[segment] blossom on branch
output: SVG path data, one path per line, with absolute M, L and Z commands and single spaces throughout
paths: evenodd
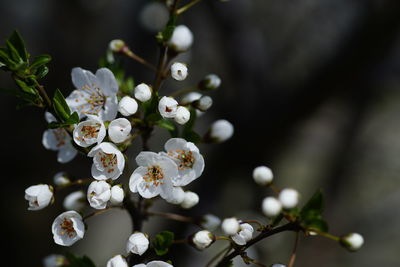
M 75 128 L 73 132 L 73 138 L 76 144 L 82 147 L 87 147 L 97 143 L 97 145 L 101 143 L 106 135 L 106 130 L 104 124 L 100 118 L 94 115 L 88 115 L 87 117 L 88 119 L 79 123 Z
M 40 185 L 35 185 L 28 187 L 25 191 L 25 198 L 29 203 L 28 211 L 29 210 L 40 210 L 46 207 L 50 204 L 53 199 L 53 188 L 50 186 L 46 184 L 38 184 Z
M 80 214 L 75 211 L 67 211 L 57 216 L 52 225 L 52 231 L 54 240 L 56 244 L 64 246 L 70 246 L 79 240 L 83 238 L 85 231 L 85 227 Z
M 123 155 L 120 151 L 114 144 L 108 142 L 104 142 L 92 148 L 92 149 L 88 154 L 89 157 L 93 157 L 93 164 L 91 170 L 92 175 L 95 179 L 99 180 L 116 179 L 122 174 L 125 164 L 125 159 Z

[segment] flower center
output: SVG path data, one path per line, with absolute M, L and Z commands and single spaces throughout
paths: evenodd
M 168 154 L 173 157 L 179 160 L 180 162 L 178 168 L 180 170 L 188 169 L 189 168 L 193 168 L 194 162 L 195 164 L 195 159 L 193 155 L 192 151 L 178 150 L 174 150 L 176 151 L 169 151 Z
M 54 129 L 52 132 L 55 138 L 57 143 L 56 146 L 59 148 L 65 145 L 66 143 L 65 138 L 66 140 L 67 135 L 66 131 L 63 129 Z
M 81 132 L 83 136 L 82 138 L 86 138 L 90 139 L 93 138 L 97 138 L 100 128 L 101 125 L 98 123 L 96 123 L 95 126 L 92 126 L 86 125 L 81 128 Z
M 147 183 L 151 183 L 155 186 L 157 187 L 159 185 L 164 183 L 162 181 L 164 177 L 161 167 L 154 165 L 147 168 L 148 171 L 147 172 L 143 178 Z M 146 185 L 147 189 L 149 186 L 150 185 Z
M 104 168 L 108 170 L 106 171 L 109 173 L 111 173 L 116 169 L 114 168 L 117 164 L 117 156 L 114 154 L 110 154 L 102 152 L 99 152 L 100 156 L 100 160 Z
M 67 235 L 71 238 L 76 235 L 76 233 L 73 226 L 73 222 L 70 220 L 66 218 L 64 218 L 62 224 L 61 222 L 60 226 L 62 230 L 60 233 L 62 235 Z
M 88 110 L 82 111 L 82 113 L 89 114 L 98 114 L 104 106 L 107 98 L 107 96 L 105 96 L 103 92 L 96 84 L 92 84 L 92 86 L 86 85 L 80 89 L 87 92 L 89 96 L 85 99 L 87 103 L 88 106 Z

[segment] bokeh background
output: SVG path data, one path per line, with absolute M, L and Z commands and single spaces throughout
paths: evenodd
M 165 88 L 166 92 L 193 85 L 208 73 L 218 73 L 224 82 L 219 91 L 210 93 L 215 105 L 198 121 L 198 131 L 204 133 L 212 121 L 225 117 L 235 125 L 235 137 L 220 145 L 199 145 L 206 158 L 205 174 L 189 187 L 201 197 L 199 205 L 187 212 L 168 204 L 158 204 L 153 210 L 172 211 L 189 215 L 210 212 L 222 217 L 235 215 L 243 219 L 261 218 L 260 205 L 263 198 L 273 192 L 254 185 L 251 175 L 253 168 L 265 164 L 273 169 L 277 185 L 284 187 L 294 187 L 301 192 L 303 202 L 319 188 L 324 191 L 327 203 L 325 217 L 330 223 L 331 232 L 338 235 L 353 231 L 363 233 L 366 243 L 358 253 L 349 253 L 332 241 L 319 237 L 301 238 L 296 267 L 323 266 L 382 266 L 391 267 L 400 266 L 399 248 L 400 244 L 400 79 L 400 1 L 384 0 L 233 0 L 225 3 L 206 0 L 180 18 L 179 23 L 188 25 L 194 33 L 195 42 L 191 51 L 182 56 L 181 61 L 189 63 L 190 77 L 183 82 L 168 82 Z M 158 56 L 154 36 L 160 24 L 165 23 L 165 12 L 157 8 L 149 8 L 147 0 L 35 0 L 0 0 L 0 41 L 4 41 L 13 29 L 19 29 L 33 55 L 46 53 L 52 55 L 49 74 L 43 83 L 51 93 L 58 87 L 67 95 L 73 88 L 70 78 L 70 70 L 76 66 L 95 71 L 99 57 L 103 56 L 111 39 L 122 38 L 140 55 L 154 63 Z M 0 104 L 2 139 L 1 145 L 2 187 L 1 195 L 3 255 L 13 255 L 11 266 L 41 266 L 41 259 L 50 253 L 67 251 L 53 244 L 50 228 L 53 220 L 62 210 L 62 195 L 57 197 L 55 205 L 38 212 L 28 212 L 23 190 L 33 183 L 51 183 L 53 174 L 63 169 L 76 177 L 90 176 L 90 159 L 80 156 L 67 165 L 57 164 L 55 153 L 45 150 L 41 143 L 41 136 L 46 126 L 42 111 L 31 108 L 16 111 L 17 100 L 7 95 L 1 95 Z M 103 267 L 107 259 L 118 253 L 124 253 L 126 239 L 131 230 L 129 218 L 122 210 L 112 212 L 90 219 L 86 238 L 71 248 L 78 254 L 87 254 Z M 294 233 L 285 233 L 262 242 L 249 253 L 266 264 L 278 262 L 287 263 L 294 238 Z M 194 267 L 201 266 L 225 244 L 218 243 L 203 253 L 182 245 L 172 248 L 176 266 Z M 175 230 L 180 238 L 194 232 L 193 226 L 152 218 L 144 230 L 151 234 L 164 229 Z M 126 58 L 126 70 L 138 82 L 152 82 L 154 74 Z M 160 151 L 167 136 L 161 133 L 154 136 L 151 150 Z M 15 88 L 8 76 L 0 72 L 0 88 Z M 133 158 L 141 148 L 139 141 L 129 152 Z M 236 266 L 243 266 L 239 259 Z

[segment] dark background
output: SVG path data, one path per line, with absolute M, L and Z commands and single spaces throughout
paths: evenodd
M 353 231 L 363 233 L 366 243 L 362 250 L 356 253 L 349 253 L 332 241 L 317 237 L 301 238 L 296 266 L 383 266 L 390 267 L 399 266 L 400 224 L 400 140 L 400 1 L 368 0 L 235 0 L 225 3 L 205 0 L 178 20 L 191 28 L 195 37 L 194 49 L 181 59 L 189 64 L 190 77 L 184 82 L 168 82 L 166 91 L 192 85 L 209 73 L 218 73 L 224 80 L 219 91 L 211 93 L 215 104 L 206 115 L 199 119 L 198 130 L 203 133 L 214 119 L 225 118 L 235 125 L 235 136 L 225 144 L 199 147 L 206 157 L 205 174 L 189 187 L 200 195 L 201 201 L 189 214 L 214 213 L 222 217 L 235 215 L 242 219 L 263 218 L 260 213 L 261 200 L 271 191 L 257 187 L 252 181 L 251 174 L 254 167 L 265 164 L 273 169 L 276 183 L 282 187 L 294 187 L 300 191 L 303 202 L 321 187 L 327 197 L 326 218 L 330 223 L 330 232 L 338 235 Z M 49 74 L 43 83 L 51 93 L 58 87 L 67 95 L 73 88 L 70 78 L 70 69 L 76 66 L 95 71 L 99 57 L 104 56 L 109 40 L 119 38 L 126 40 L 133 50 L 151 62 L 156 62 L 158 55 L 153 33 L 141 21 L 141 11 L 148 1 L 108 0 L 87 1 L 81 0 L 0 0 L 0 41 L 4 41 L 14 28 L 20 30 L 32 55 L 47 53 L 53 56 Z M 2 239 L 7 248 L 2 252 L 14 260 L 13 266 L 40 266 L 41 260 L 47 254 L 66 251 L 53 243 L 50 227 L 53 220 L 62 210 L 62 197 L 57 197 L 56 204 L 39 212 L 28 212 L 23 190 L 33 183 L 51 183 L 53 174 L 63 169 L 80 178 L 90 175 L 90 160 L 80 156 L 67 165 L 57 164 L 55 153 L 45 150 L 40 141 L 45 126 L 42 111 L 32 108 L 16 111 L 17 99 L 1 94 L 0 105 L 2 140 L 1 150 L 2 182 Z M 125 212 L 115 212 L 91 219 L 86 238 L 71 248 L 79 254 L 88 254 L 101 266 L 116 253 L 124 253 L 126 239 L 130 232 L 130 222 Z M 249 253 L 266 264 L 277 262 L 287 263 L 294 238 L 294 234 L 289 233 L 266 240 Z M 191 248 L 179 246 L 173 249 L 177 266 L 205 266 L 204 254 L 209 258 L 217 252 L 212 248 L 199 254 Z M 151 234 L 161 229 L 178 230 L 180 239 L 193 232 L 194 228 L 184 229 L 182 224 L 153 219 L 144 229 Z M 137 63 L 125 59 L 127 72 L 139 82 L 152 82 L 154 75 Z M 166 136 L 155 134 L 152 150 L 160 151 Z M 10 78 L 0 72 L 0 88 L 14 88 Z M 171 205 L 161 204 L 153 210 L 175 209 Z M 138 142 L 130 153 L 133 158 L 141 147 Z M 159 14 L 148 19 L 161 19 Z M 222 247 L 221 241 L 212 247 Z

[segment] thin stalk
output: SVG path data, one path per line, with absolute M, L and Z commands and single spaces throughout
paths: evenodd
M 123 207 L 115 206 L 111 206 L 113 207 L 108 207 L 104 209 L 100 210 L 98 210 L 92 213 L 87 215 L 84 218 L 83 216 L 83 221 L 84 221 L 88 219 L 96 216 L 106 212 L 112 209 L 114 209 L 118 208 L 123 209 Z
M 179 15 L 183 13 L 195 5 L 202 1 L 203 0 L 195 0 L 191 2 L 178 9 L 176 12 L 177 15 Z
M 147 212 L 147 215 L 152 216 L 157 216 L 172 220 L 183 222 L 185 222 L 197 224 L 196 221 L 198 221 L 194 218 L 172 213 L 151 212 L 150 212 Z
M 288 265 L 288 267 L 293 267 L 296 259 L 296 253 L 298 245 L 299 237 L 299 231 L 298 233 L 297 231 L 296 236 L 293 249 Z
M 176 97 L 190 92 L 198 90 L 198 87 L 196 86 L 192 86 L 194 87 L 190 87 L 186 88 L 176 91 L 169 96 L 173 97 Z
M 121 51 L 123 54 L 136 61 L 142 64 L 151 70 L 155 72 L 157 72 L 157 68 L 152 64 L 147 61 L 133 52 L 131 51 L 129 47 L 125 46 Z

